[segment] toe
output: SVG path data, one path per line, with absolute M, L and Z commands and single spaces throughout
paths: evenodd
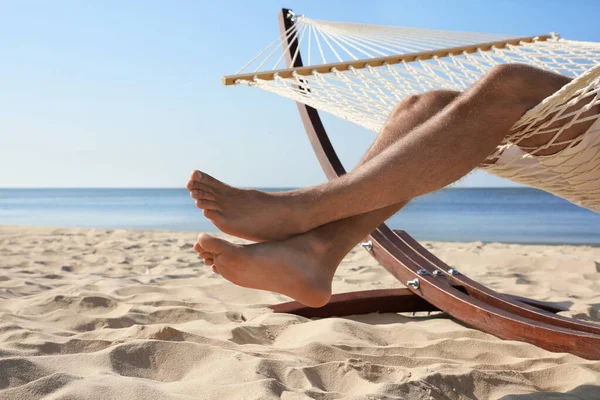
M 204 209 L 203 211 L 203 215 L 207 218 L 216 223 L 221 219 L 222 215 L 220 211 L 216 210 L 208 209 Z
M 194 245 L 193 249 L 198 253 L 204 252 L 204 250 L 198 242 L 197 241 Z
M 190 191 L 194 189 L 195 187 L 196 181 L 190 180 L 189 180 L 186 185 L 186 189 Z
M 203 190 L 191 190 L 190 193 L 191 197 L 198 200 L 208 200 L 215 201 L 216 197 L 211 193 Z
M 209 175 L 205 173 L 198 170 L 194 170 L 196 171 L 193 171 L 190 177 L 190 181 L 192 181 L 207 185 L 219 184 L 221 182 Z
M 199 183 L 193 178 L 195 173 L 195 172 L 196 171 L 192 172 L 191 176 L 186 185 L 186 188 L 191 191 L 192 190 L 195 188 L 196 183 Z
M 200 199 L 195 201 L 196 207 L 201 209 L 208 210 L 219 210 L 219 206 L 217 202 L 209 200 Z
M 209 252 L 208 252 L 203 251 L 199 253 L 199 256 L 204 259 L 213 259 L 213 254 Z
M 185 187 L 190 191 L 195 190 L 211 191 L 215 190 L 216 185 L 212 185 L 204 181 L 189 180 Z
M 218 255 L 225 251 L 234 247 L 234 245 L 226 241 L 212 236 L 204 233 L 201 233 L 198 238 L 198 241 L 204 250 L 207 252 L 213 253 L 213 255 Z

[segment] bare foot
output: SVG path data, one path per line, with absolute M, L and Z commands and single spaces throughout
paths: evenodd
M 290 193 L 268 193 L 250 189 L 239 189 L 225 184 L 206 174 L 199 171 L 193 171 L 187 186 L 191 196 L 196 200 L 196 206 L 202 209 L 205 216 L 213 222 L 217 228 L 224 232 L 238 237 L 255 241 L 268 241 L 284 239 L 307 231 L 312 228 L 308 225 L 305 214 L 306 206 L 299 206 Z
M 307 235 L 300 235 L 284 241 L 239 245 L 202 233 L 198 236 L 198 241 L 194 248 L 208 265 L 213 265 L 213 270 L 235 284 L 245 287 L 276 292 L 286 295 L 308 306 L 317 307 L 325 305 L 331 297 L 331 284 L 335 270 L 341 260 L 333 259 L 330 252 L 317 242 L 311 242 Z

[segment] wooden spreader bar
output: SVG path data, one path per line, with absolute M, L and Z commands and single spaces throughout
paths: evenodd
M 324 74 L 333 72 L 335 70 L 340 72 L 352 69 L 364 69 L 368 67 L 378 67 L 386 64 L 390 65 L 399 64 L 405 62 L 414 62 L 420 60 L 428 60 L 436 57 L 440 58 L 467 53 L 471 54 L 480 51 L 487 51 L 495 47 L 499 49 L 505 48 L 508 45 L 519 45 L 522 43 L 528 43 L 545 41 L 553 37 L 550 35 L 539 35 L 541 36 L 522 37 L 498 41 L 456 47 L 436 50 L 409 53 L 390 56 L 323 64 L 312 66 L 299 66 L 291 68 L 267 71 L 230 75 L 222 77 L 222 83 L 227 86 L 236 84 L 238 80 L 249 81 L 254 81 L 255 79 L 268 80 L 274 80 L 276 75 L 282 78 L 291 78 L 295 74 L 303 76 L 307 76 L 311 75 L 315 72 Z
M 496 292 L 474 281 L 447 265 L 428 251 L 404 231 L 393 231 L 383 223 L 367 238 L 373 243 L 367 251 L 385 268 L 400 281 L 407 284 L 408 288 L 356 292 L 334 295 L 330 303 L 320 308 L 310 308 L 294 302 L 270 306 L 274 311 L 292 313 L 309 317 L 343 316 L 376 312 L 442 311 L 466 324 L 503 339 L 524 341 L 554 352 L 568 352 L 587 359 L 600 359 L 600 325 L 555 315 L 561 310 L 550 304 Z M 303 124 L 318 159 L 328 178 L 333 179 L 346 173 L 338 157 L 326 133 L 317 110 L 301 103 L 297 103 Z M 315 67 L 302 69 L 302 56 L 298 53 L 292 66 L 292 55 L 296 53 L 297 45 L 296 35 L 291 34 L 282 43 L 289 69 L 285 71 L 309 71 Z M 282 9 L 279 15 L 280 31 L 286 33 L 295 24 L 288 17 L 288 9 Z M 534 38 L 524 38 L 531 40 L 547 40 L 549 36 Z M 374 65 L 372 60 L 368 60 L 369 65 Z M 518 43 L 525 39 L 514 39 Z

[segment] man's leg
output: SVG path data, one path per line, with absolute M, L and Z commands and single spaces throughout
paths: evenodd
M 286 240 L 242 246 L 232 244 L 205 234 L 200 234 L 196 250 L 210 263 L 214 261 L 216 270 L 229 280 L 239 285 L 282 293 L 310 306 L 324 305 L 330 298 L 333 275 L 342 258 L 355 244 L 403 205 L 402 201 L 380 207 L 371 212 L 338 220 Z M 402 184 L 391 179 L 387 164 L 401 165 L 407 168 L 415 169 L 414 163 L 424 162 L 425 166 L 444 175 L 444 169 L 452 170 L 454 175 L 468 168 L 464 165 L 457 169 L 452 163 L 461 161 L 447 153 L 456 152 L 468 158 L 474 167 L 487 156 L 502 139 L 512 125 L 532 104 L 536 104 L 540 99 L 532 99 L 529 90 L 521 100 L 508 102 L 488 92 L 496 89 L 492 81 L 487 83 L 490 87 L 480 87 L 453 100 L 448 106 L 399 140 L 392 143 L 378 155 L 366 158 L 364 163 L 356 169 L 367 180 L 374 178 L 368 176 L 370 163 L 375 165 L 384 182 Z M 446 139 L 452 135 L 488 145 L 485 152 L 470 143 Z M 437 189 L 437 184 L 432 184 L 424 172 L 419 178 L 423 185 Z M 482 154 L 477 157 L 464 152 L 462 145 Z M 364 192 L 363 196 L 382 195 L 376 190 L 371 189 Z M 435 157 L 428 162 L 421 156 L 411 153 L 424 153 Z M 549 75 L 546 87 L 557 82 L 557 77 Z M 465 108 L 469 103 L 477 114 L 474 118 Z M 440 144 L 447 146 L 445 153 L 440 156 Z M 494 115 L 494 107 L 504 107 L 497 111 L 503 118 Z M 498 126 L 506 128 L 504 134 L 497 133 Z M 349 181 L 349 185 L 361 185 L 360 179 L 356 182 Z M 482 125 L 477 118 L 482 118 L 489 126 Z M 536 95 L 545 97 L 549 94 L 540 91 Z M 418 192 L 424 190 L 415 185 L 413 191 Z M 474 132 L 473 126 L 479 127 L 479 135 Z M 382 186 L 378 187 L 385 192 L 391 192 Z M 410 151 L 404 150 L 407 141 Z M 347 195 L 353 195 L 353 190 L 348 190 Z M 377 146 L 373 146 L 372 153 L 376 152 Z M 436 161 L 443 168 L 436 168 Z M 400 155 L 409 158 L 408 163 Z M 515 88 L 522 93 L 523 87 Z M 423 139 L 427 146 L 418 141 Z M 378 204 L 386 204 L 385 199 Z M 375 183 L 371 188 L 379 186 Z
M 393 205 L 441 188 L 461 178 L 483 161 L 498 145 L 521 115 L 568 82 L 568 78 L 527 66 L 517 65 L 503 65 L 493 70 L 439 113 L 418 127 L 406 137 L 395 142 L 379 154 L 344 176 L 315 187 L 287 192 L 271 194 L 256 191 L 236 189 L 223 184 L 204 174 L 195 173 L 188 185 L 199 207 L 205 209 L 205 214 L 223 231 L 245 238 L 264 240 L 278 240 L 341 219 Z
M 375 211 L 333 222 L 296 237 L 284 241 L 244 246 L 237 246 L 210 236 L 201 234 L 194 248 L 209 266 L 215 264 L 213 269 L 232 282 L 242 286 L 280 292 L 296 299 L 307 305 L 318 306 L 328 302 L 331 292 L 331 282 L 336 269 L 343 257 L 365 236 L 407 203 L 402 202 Z M 459 92 L 437 91 L 407 98 L 397 106 L 374 143 L 363 158 L 361 164 L 367 162 L 440 111 L 456 98 Z

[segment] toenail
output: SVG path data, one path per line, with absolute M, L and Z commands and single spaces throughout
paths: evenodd
M 198 171 L 196 173 L 196 177 L 197 179 L 201 179 L 202 177 L 202 173 Z

